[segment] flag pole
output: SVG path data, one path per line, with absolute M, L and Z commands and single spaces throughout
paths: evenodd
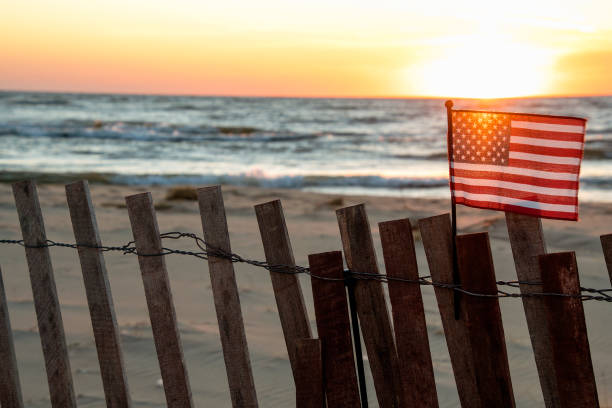
M 453 269 L 452 273 L 454 285 L 460 285 L 460 280 L 458 272 L 456 242 L 457 231 L 456 208 L 456 204 L 452 186 L 453 182 L 452 180 L 454 172 L 451 164 L 454 160 L 453 155 L 453 135 L 452 116 L 453 100 L 446 100 L 445 105 L 447 112 L 447 123 L 448 127 L 447 138 L 447 145 L 449 160 L 449 178 L 451 189 L 451 219 L 452 235 L 451 244 L 453 263 Z M 454 290 L 454 311 L 455 319 L 459 321 L 460 315 L 460 309 L 459 305 L 460 299 L 460 293 L 456 290 Z

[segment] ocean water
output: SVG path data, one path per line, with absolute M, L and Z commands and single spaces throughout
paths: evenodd
M 123 184 L 189 184 L 200 185 L 216 183 L 301 189 L 321 192 L 430 197 L 447 197 L 446 118 L 443 99 L 337 99 L 259 98 L 61 94 L 1 92 L 0 97 L 0 182 L 31 177 L 44 181 L 63 181 L 86 176 L 90 181 Z M 581 174 L 580 199 L 584 201 L 612 201 L 612 97 L 590 97 L 586 98 L 536 98 L 489 100 L 455 100 L 456 109 L 478 109 L 579 116 L 588 118 L 585 154 Z

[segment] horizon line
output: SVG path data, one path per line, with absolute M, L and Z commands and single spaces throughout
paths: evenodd
M 480 100 L 519 99 L 554 98 L 581 98 L 612 97 L 612 94 L 541 94 L 521 96 L 495 97 L 472 97 L 450 96 L 424 95 L 363 95 L 359 96 L 341 95 L 285 95 L 239 94 L 208 94 L 184 93 L 136 92 L 124 91 L 120 92 L 104 91 L 55 90 L 46 89 L 40 90 L 12 89 L 8 88 L 0 88 L 0 93 L 21 93 L 44 94 L 66 94 L 89 95 L 118 95 L 141 96 L 207 97 L 215 98 L 234 98 L 289 99 L 447 99 Z

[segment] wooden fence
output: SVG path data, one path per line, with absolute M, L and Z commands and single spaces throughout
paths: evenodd
M 351 271 L 372 274 L 368 279 L 350 279 L 353 297 L 378 401 L 381 407 L 438 407 L 438 401 L 420 286 L 412 227 L 408 219 L 379 223 L 391 310 L 389 314 L 381 279 L 365 207 L 358 205 L 336 211 L 344 253 L 338 251 L 309 255 L 309 261 L 318 338 L 313 338 L 300 283 L 295 273 L 270 272 L 271 278 L 296 390 L 297 407 L 356 407 L 366 405 L 357 377 L 351 316 L 348 304 L 344 260 Z M 458 270 L 464 291 L 482 295 L 454 294 L 453 285 L 453 260 L 450 215 L 444 214 L 420 220 L 418 224 L 433 282 L 442 284 L 434 288 L 460 400 L 463 407 L 515 407 L 492 257 L 487 233 L 460 235 L 456 240 Z M 597 407 L 598 401 L 582 305 L 576 260 L 573 252 L 547 254 L 540 219 L 507 213 L 507 223 L 518 279 L 524 283 L 520 289 L 546 407 Z M 168 407 L 193 407 L 193 403 L 164 256 L 159 231 L 151 194 L 143 193 L 125 198 L 137 252 L 166 399 Z M 131 401 L 111 292 L 93 206 L 86 181 L 66 185 L 67 199 L 84 280 L 107 407 L 130 407 Z M 34 182 L 22 182 L 12 185 L 22 231 L 52 404 L 54 408 L 77 407 L 59 303 L 41 210 Z M 234 407 L 254 407 L 258 404 L 232 260 L 209 254 L 208 263 L 231 400 Z M 280 200 L 254 206 L 268 265 L 296 266 Z M 4 290 L 0 273 L 0 407 L 23 407 L 23 402 Z M 231 249 L 221 188 L 217 185 L 197 190 L 204 240 L 212 247 L 230 254 Z M 600 237 L 612 283 L 612 234 Z M 544 292 L 571 296 L 529 296 Z

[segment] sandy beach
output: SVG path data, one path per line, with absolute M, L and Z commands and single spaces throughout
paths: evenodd
M 264 260 L 264 256 L 253 205 L 281 198 L 297 264 L 307 265 L 307 254 L 342 249 L 334 209 L 365 202 L 377 248 L 380 268 L 384 271 L 377 222 L 409 217 L 412 221 L 449 211 L 449 201 L 390 197 L 326 195 L 287 189 L 272 190 L 250 187 L 223 186 L 223 190 L 233 251 L 248 258 Z M 174 255 L 166 257 L 194 400 L 197 406 L 231 407 L 206 261 L 191 257 Z M 263 407 L 289 407 L 295 404 L 291 373 L 268 271 L 237 264 L 236 272 L 259 403 Z M 163 407 L 165 402 L 138 263 L 135 256 L 116 253 L 105 253 L 126 364 L 129 384 L 135 407 Z M 69 348 L 71 365 L 79 407 L 103 407 L 104 397 L 77 252 L 71 249 L 52 248 L 51 253 Z M 7 294 L 24 399 L 30 407 L 49 407 L 49 396 L 24 250 L 16 245 L 0 245 L 0 264 Z M 91 190 L 103 245 L 122 245 L 133 239 L 123 197 L 140 192 L 151 191 L 157 206 L 157 216 L 161 232 L 177 231 L 202 233 L 196 201 L 167 199 L 168 187 L 92 185 Z M 589 203 L 581 204 L 580 222 L 543 221 L 549 252 L 576 250 L 582 286 L 599 288 L 610 287 L 599 240 L 599 235 L 612 232 L 610 204 Z M 543 403 L 521 301 L 517 299 L 501 299 L 501 306 L 513 385 L 518 407 L 540 407 Z M 612 341 L 610 304 L 591 301 L 584 303 L 593 362 L 601 404 L 605 406 L 612 404 Z M 459 207 L 459 233 L 489 231 L 498 280 L 516 279 L 503 213 Z M 422 287 L 426 317 L 440 403 L 444 407 L 457 407 L 458 399 L 433 289 Z M 49 240 L 74 242 L 63 185 L 39 185 L 39 194 Z M 20 231 L 10 184 L 0 184 L 0 239 L 21 239 Z M 316 332 L 310 281 L 301 277 L 312 327 Z M 422 246 L 417 234 L 417 254 L 421 276 L 429 274 Z M 167 243 L 174 248 L 194 249 L 192 242 L 187 240 Z M 368 377 L 370 405 L 377 406 L 372 383 Z

